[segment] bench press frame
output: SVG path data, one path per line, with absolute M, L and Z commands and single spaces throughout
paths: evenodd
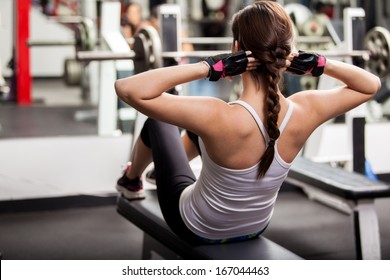
M 347 214 L 353 214 L 354 230 L 356 249 L 356 259 L 373 259 L 377 260 L 381 259 L 380 237 L 379 232 L 379 225 L 374 203 L 376 198 L 385 197 L 390 197 L 390 186 L 384 182 L 374 181 L 363 175 L 355 173 L 339 168 L 335 168 L 323 163 L 317 163 L 301 157 L 297 157 L 294 162 L 287 177 L 286 182 L 294 186 L 301 188 L 307 195 L 309 199 L 316 200 L 343 212 Z

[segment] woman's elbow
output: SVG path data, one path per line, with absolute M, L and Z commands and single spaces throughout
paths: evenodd
M 116 80 L 114 84 L 115 91 L 118 97 L 119 98 L 124 101 L 126 102 L 126 92 L 124 83 L 123 79 L 118 79 L 120 80 Z
M 379 77 L 375 76 L 376 80 L 375 78 L 376 82 L 376 87 L 374 95 L 380 90 L 382 85 L 381 81 Z
M 377 76 L 373 75 L 372 80 L 373 81 L 369 84 L 371 85 L 370 88 L 367 93 L 373 97 L 376 95 L 376 94 L 380 89 L 382 85 L 381 82 L 380 78 Z

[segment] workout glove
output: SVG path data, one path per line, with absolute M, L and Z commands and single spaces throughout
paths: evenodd
M 287 68 L 287 71 L 293 74 L 299 75 L 310 74 L 315 77 L 317 77 L 323 74 L 325 65 L 326 63 L 326 59 L 325 57 L 315 53 L 311 53 L 302 51 L 299 51 L 299 56 L 293 58 L 291 62 L 291 66 Z
M 233 76 L 238 75 L 246 71 L 248 60 L 247 56 L 244 50 L 239 52 L 217 55 L 218 56 L 207 57 L 204 61 L 208 63 L 210 67 L 209 73 L 207 77 L 211 81 L 217 81 L 221 78 L 228 76 Z

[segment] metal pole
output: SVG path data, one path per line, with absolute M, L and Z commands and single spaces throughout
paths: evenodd
M 17 0 L 17 7 L 15 16 L 16 18 L 16 42 L 15 46 L 16 50 L 15 54 L 15 58 L 16 68 L 15 66 L 17 102 L 20 105 L 31 105 L 31 85 L 30 62 L 30 51 L 28 45 L 26 43 L 29 37 L 29 30 L 30 10 L 31 0 Z
M 366 123 L 364 117 L 354 117 L 352 120 L 352 135 L 353 145 L 352 143 L 353 149 L 353 171 L 364 175 L 365 173 L 365 123 Z
M 129 60 L 137 59 L 137 54 L 132 51 L 121 53 L 115 53 L 111 51 L 79 51 L 76 55 L 77 60 L 82 61 L 94 61 L 117 60 Z M 227 53 L 231 52 L 231 50 L 226 50 L 210 51 L 204 50 L 206 51 L 170 52 L 162 52 L 162 58 L 203 58 L 220 54 Z M 369 59 L 369 55 L 370 55 L 368 51 L 315 51 L 327 57 L 361 57 L 364 59 Z M 141 59 L 141 55 L 139 58 Z
M 59 40 L 55 41 L 43 40 L 29 40 L 28 39 L 27 44 L 29 47 L 50 47 L 69 46 L 75 46 L 76 42 L 75 40 Z

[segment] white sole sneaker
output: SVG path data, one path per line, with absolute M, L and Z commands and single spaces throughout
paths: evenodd
M 145 197 L 145 193 L 143 189 L 142 189 L 138 191 L 132 191 L 128 190 L 122 186 L 118 185 L 116 185 L 116 187 L 117 191 L 121 193 L 124 197 L 130 200 L 140 199 L 144 199 Z

